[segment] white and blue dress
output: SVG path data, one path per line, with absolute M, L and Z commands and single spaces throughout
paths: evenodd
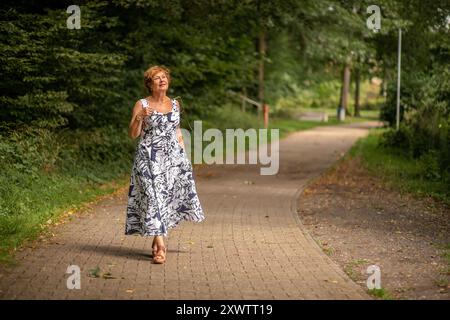
M 183 148 L 178 142 L 176 130 L 180 122 L 180 112 L 176 100 L 172 98 L 172 110 L 167 113 L 153 112 L 143 120 L 142 133 L 136 150 L 131 174 L 127 205 L 125 235 L 139 234 L 143 236 L 168 235 L 168 229 L 175 227 L 182 220 L 199 222 L 205 219 L 204 214 L 196 190 L 192 165 Z M 144 108 L 148 107 L 147 99 L 140 99 Z

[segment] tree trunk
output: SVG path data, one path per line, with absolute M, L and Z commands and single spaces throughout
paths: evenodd
M 384 67 L 383 72 L 382 85 L 381 83 L 380 90 L 380 94 L 384 99 L 385 104 L 387 102 L 387 98 L 388 82 L 390 79 L 388 78 L 390 78 L 386 67 Z
M 360 113 L 360 72 L 359 68 L 356 68 L 355 71 L 355 89 L 354 108 L 354 115 L 355 117 L 359 117 L 361 116 Z
M 264 62 L 266 51 L 266 41 L 265 36 L 266 38 L 265 31 L 261 30 L 259 34 L 259 63 L 258 84 L 258 98 L 261 105 L 262 107 L 264 104 Z M 257 108 L 258 114 L 258 119 L 261 115 L 261 108 Z
M 344 109 L 346 115 L 349 115 L 348 108 L 348 98 L 350 83 L 350 68 L 347 62 L 344 66 L 342 80 L 341 95 L 339 108 Z

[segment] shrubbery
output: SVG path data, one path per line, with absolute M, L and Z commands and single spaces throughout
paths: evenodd
M 399 148 L 405 152 L 412 158 L 419 159 L 423 168 L 423 178 L 428 179 L 445 179 L 450 181 L 450 67 L 446 65 L 427 76 L 421 75 L 420 79 L 416 79 L 404 85 L 408 88 L 402 96 L 402 123 L 398 131 L 392 130 L 387 132 L 384 136 L 383 143 L 388 146 Z M 384 108 L 382 113 L 384 120 L 395 123 L 395 103 L 391 98 Z M 392 93 L 390 97 L 396 97 Z

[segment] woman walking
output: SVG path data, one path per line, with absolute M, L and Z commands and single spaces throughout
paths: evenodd
M 152 247 L 153 262 L 159 264 L 165 263 L 166 258 L 166 248 L 163 237 L 168 235 L 168 229 L 175 227 L 182 220 L 198 222 L 204 220 L 204 214 L 196 190 L 192 165 L 185 152 L 180 127 L 180 106 L 176 100 L 170 98 L 166 95 L 170 82 L 170 73 L 167 68 L 159 66 L 153 66 L 144 73 L 144 84 L 151 95 L 136 102 L 129 127 L 129 134 L 133 139 L 140 136 L 135 155 L 131 174 L 127 208 L 125 235 L 138 234 L 142 236 L 154 236 Z

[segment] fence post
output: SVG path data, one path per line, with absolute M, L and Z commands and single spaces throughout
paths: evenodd
M 269 106 L 266 104 L 263 105 L 264 121 L 264 127 L 267 128 L 268 128 L 269 114 Z

